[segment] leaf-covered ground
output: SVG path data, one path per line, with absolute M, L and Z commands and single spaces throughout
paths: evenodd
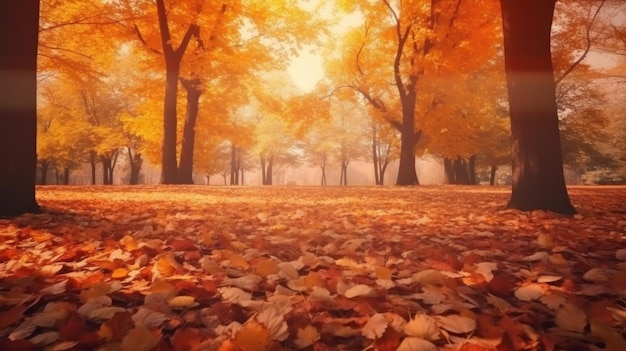
M 222 351 L 321 350 L 626 350 L 626 187 L 570 188 L 571 198 L 580 213 L 572 218 L 541 212 L 524 213 L 504 209 L 508 188 L 460 187 L 375 188 L 371 187 L 223 187 L 177 186 L 115 187 L 41 187 L 36 194 L 46 213 L 0 220 L 0 350 L 217 350 Z

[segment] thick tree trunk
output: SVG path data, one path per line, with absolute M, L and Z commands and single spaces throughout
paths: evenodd
M 36 170 L 37 165 L 36 144 L 37 125 L 36 106 L 36 80 L 39 12 L 39 0 L 22 0 L 17 2 L 7 1 L 0 1 L 0 151 L 0 216 L 15 216 L 27 212 L 36 212 L 40 209 L 35 198 Z
M 181 153 L 178 171 L 179 183 L 184 184 L 193 184 L 193 160 L 195 136 L 195 129 L 199 106 L 199 100 L 203 91 L 199 88 L 200 80 L 198 79 L 181 79 L 181 82 L 187 93 L 187 113 L 183 131 Z
M 198 35 L 199 27 L 195 24 L 190 24 L 187 29 L 178 47 L 174 50 L 173 43 L 168 23 L 167 11 L 164 0 L 156 0 L 159 28 L 166 70 L 166 78 L 165 95 L 164 99 L 162 161 L 161 184 L 174 184 L 178 182 L 178 172 L 176 152 L 177 142 L 177 120 L 176 107 L 178 88 L 178 82 L 181 62 L 190 40 L 193 35 Z
M 177 118 L 176 111 L 179 69 L 179 62 L 167 65 L 165 97 L 164 98 L 164 114 L 162 154 L 162 161 L 161 184 L 176 184 L 178 181 L 178 173 L 176 152 L 177 140 Z
M 415 170 L 415 136 L 413 132 L 413 128 L 411 125 L 411 132 L 406 131 L 400 134 L 400 162 L 398 166 L 398 177 L 396 181 L 396 185 L 419 185 L 419 182 L 417 178 L 417 173 Z
M 555 0 L 500 0 L 502 10 L 506 69 L 512 136 L 513 171 L 512 194 L 507 207 L 526 211 L 533 210 L 548 210 L 565 214 L 574 214 L 575 210 L 572 205 L 568 196 L 563 173 L 554 78 L 550 49 L 550 38 Z

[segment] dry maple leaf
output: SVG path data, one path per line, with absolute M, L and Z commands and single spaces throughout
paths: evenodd
M 298 329 L 297 332 L 296 338 L 294 342 L 298 348 L 306 348 L 314 344 L 320 339 L 320 335 L 318 331 L 315 327 L 311 325 L 306 326 Z
M 367 338 L 372 340 L 380 338 L 384 333 L 388 326 L 389 325 L 387 320 L 383 314 L 376 313 L 369 317 L 367 323 L 363 327 L 361 332 L 363 336 Z
M 440 335 L 439 328 L 435 319 L 423 313 L 418 312 L 413 318 L 405 324 L 403 330 L 406 335 L 411 337 L 415 337 L 431 341 L 438 340 Z

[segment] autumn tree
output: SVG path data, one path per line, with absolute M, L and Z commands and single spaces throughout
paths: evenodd
M 576 213 L 567 194 L 563 172 L 556 99 L 555 84 L 550 49 L 550 39 L 555 1 L 534 0 L 521 3 L 514 0 L 501 0 L 505 55 L 513 151 L 513 180 L 511 197 L 507 207 L 526 211 L 541 209 L 567 214 Z
M 0 115 L 2 127 L 0 127 L 0 164 L 0 216 L 13 216 L 28 212 L 38 211 L 39 207 L 35 199 L 36 165 L 36 81 L 39 9 L 39 0 L 25 0 L 15 3 L 3 2 L 0 6 Z
M 400 131 L 400 158 L 397 185 L 418 184 L 415 168 L 415 149 L 423 134 L 416 121 L 424 116 L 426 109 L 439 102 L 430 100 L 429 104 L 419 104 L 419 82 L 425 75 L 467 71 L 490 58 L 495 49 L 493 32 L 495 7 L 488 1 L 462 1 L 434 0 L 405 3 L 388 2 L 360 4 L 357 8 L 364 14 L 365 22 L 360 32 L 354 30 L 349 34 L 343 62 L 349 62 L 348 69 L 330 70 L 335 78 L 339 79 L 338 87 L 348 87 L 356 90 L 371 104 L 385 115 L 387 120 Z M 474 10 L 479 7 L 483 10 L 478 17 Z M 390 82 L 394 90 L 389 90 Z

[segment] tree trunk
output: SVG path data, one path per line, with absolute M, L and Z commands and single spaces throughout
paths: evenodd
M 171 67 L 175 64 L 170 64 L 167 69 L 166 78 L 166 85 L 164 103 L 164 116 L 163 133 L 162 156 L 162 161 L 161 184 L 175 184 L 178 182 L 176 149 L 177 143 L 177 121 L 176 110 L 178 83 L 179 69 L 178 65 Z
M 135 152 L 134 156 L 130 147 L 127 148 L 130 162 L 130 168 L 129 185 L 138 185 L 139 181 L 140 174 L 143 163 L 143 159 L 140 153 Z
M 266 165 L 266 160 L 265 156 L 262 155 L 260 158 L 261 167 L 262 179 L 262 185 L 267 185 Z
M 101 156 L 102 169 L 103 181 L 103 185 L 107 185 L 111 184 L 111 180 L 109 178 L 109 174 L 110 174 L 109 170 L 111 166 L 111 159 L 105 156 Z
M 500 0 L 502 11 L 506 70 L 512 135 L 513 173 L 511 197 L 507 207 L 524 211 L 537 210 L 548 210 L 564 214 L 574 214 L 575 210 L 570 202 L 565 184 L 563 171 L 553 70 L 550 49 L 550 38 L 553 15 L 556 0 Z
M 453 168 L 455 179 L 455 184 L 460 185 L 465 185 L 469 184 L 469 178 L 467 164 L 464 159 L 459 156 L 453 162 Z
M 238 182 L 239 172 L 239 150 L 235 144 L 231 142 L 231 153 L 230 176 L 230 185 L 238 185 L 239 181 Z
M 380 184 L 378 185 L 384 185 L 385 183 L 385 173 L 389 164 L 389 159 L 387 156 L 382 164 L 382 168 L 380 168 L 380 176 L 379 180 Z
M 341 164 L 340 184 L 342 186 L 347 186 L 347 172 L 348 162 L 342 161 Z
M 37 163 L 36 144 L 37 126 L 36 103 L 36 92 L 37 82 L 36 78 L 39 16 L 39 0 L 22 0 L 17 2 L 5 1 L 0 2 L 0 151 L 0 216 L 15 216 L 28 212 L 36 212 L 40 210 L 35 198 L 36 171 Z
M 96 156 L 97 158 L 96 152 L 92 150 L 91 152 L 90 150 L 90 156 L 91 176 L 91 184 L 94 185 L 96 184 Z
M 118 150 L 116 150 L 113 152 L 113 156 L 111 158 L 111 164 L 109 170 L 109 177 L 110 185 L 114 184 L 114 171 L 117 161 L 119 154 Z
M 380 186 L 380 176 L 379 171 L 380 169 L 379 164 L 380 160 L 379 160 L 378 137 L 377 128 L 376 124 L 372 120 L 372 137 L 371 141 L 372 151 L 372 157 L 375 176 L 375 184 Z
M 469 184 L 473 185 L 477 184 L 476 169 L 476 155 L 472 155 L 468 160 L 468 166 Z
M 245 170 L 242 168 L 240 168 L 241 174 L 240 181 L 240 185 L 245 185 L 245 180 L 244 178 L 245 174 Z
M 321 186 L 325 186 L 327 185 L 326 174 L 326 157 L 324 157 L 322 161 L 321 170 Z
M 194 79 L 181 79 L 181 82 L 187 93 L 187 113 L 183 131 L 181 152 L 180 161 L 178 169 L 178 178 L 180 184 L 193 184 L 193 160 L 195 136 L 195 129 L 199 106 L 199 100 L 203 91 L 199 88 L 200 80 L 196 78 Z
M 272 185 L 273 183 L 273 166 L 274 156 L 272 155 L 270 155 L 267 162 L 267 166 L 265 180 L 267 182 L 263 184 L 265 185 Z
M 418 135 L 414 131 L 414 116 L 412 115 L 405 118 L 405 122 L 403 125 L 403 129 L 401 132 L 401 141 L 400 156 L 397 180 L 395 185 L 419 185 L 416 171 L 415 150 Z M 406 111 L 402 115 L 415 113 Z M 414 103 L 411 108 L 414 108 Z
M 41 183 L 42 185 L 46 185 L 47 183 L 47 178 L 49 167 L 49 161 L 44 159 L 40 161 L 41 173 Z
M 455 175 L 453 168 L 453 162 L 450 158 L 446 157 L 444 157 L 444 165 L 445 183 L 448 184 L 456 184 L 456 180 Z
M 496 177 L 497 167 L 496 165 L 492 165 L 490 168 L 490 184 L 491 186 L 495 185 L 495 181 Z
M 185 51 L 192 36 L 198 34 L 198 26 L 194 24 L 190 24 L 179 46 L 174 49 L 168 23 L 167 12 L 164 0 L 156 0 L 159 28 L 166 70 L 166 81 L 164 102 L 163 123 L 162 167 L 161 180 L 161 184 L 176 184 L 178 181 L 178 172 L 176 152 L 177 142 L 177 119 L 176 108 L 178 88 L 178 82 L 180 70 L 180 65 Z
M 65 185 L 69 185 L 70 174 L 71 170 L 69 167 L 65 167 L 63 171 L 63 184 Z

